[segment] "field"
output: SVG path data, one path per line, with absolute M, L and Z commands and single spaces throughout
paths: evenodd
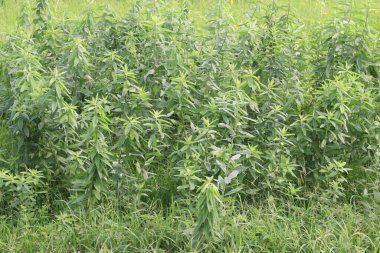
M 104 8 L 108 7 L 112 9 L 117 15 L 122 16 L 126 15 L 134 2 L 133 0 L 89 0 L 85 1 L 67 0 L 49 0 L 50 11 L 57 18 L 61 18 L 65 16 L 72 20 L 80 20 L 85 12 L 90 9 L 99 15 L 103 12 Z M 334 0 L 278 0 L 274 3 L 285 8 L 291 7 L 291 12 L 295 15 L 307 26 L 307 30 L 318 22 L 336 16 L 339 8 L 339 3 L 345 1 Z M 0 0 L 0 7 L 0 35 L 5 36 L 5 34 L 14 30 L 17 24 L 18 19 L 21 12 L 24 7 L 31 8 L 33 3 L 31 0 Z M 262 8 L 271 1 L 249 0 L 234 0 L 231 7 L 231 11 L 235 19 L 241 19 L 247 11 L 255 6 L 261 6 Z M 373 25 L 380 23 L 380 3 L 375 0 L 368 0 L 366 1 L 353 1 L 354 7 L 354 11 L 361 12 L 367 7 L 369 7 L 369 13 L 370 21 Z M 193 0 L 188 2 L 192 11 L 192 15 L 199 20 L 203 20 L 205 16 L 214 8 L 218 1 L 214 0 Z
M 179 1 L 129 0 L 92 1 L 56 0 L 0 0 L 0 252 L 325 252 L 380 252 L 380 3 L 376 1 L 301 1 L 183 0 Z

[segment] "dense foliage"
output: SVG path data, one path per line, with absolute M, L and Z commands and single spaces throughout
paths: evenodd
M 284 199 L 308 206 L 308 200 L 316 197 L 325 204 L 375 200 L 379 197 L 380 147 L 379 36 L 368 24 L 367 20 L 356 17 L 346 5 L 342 7 L 340 18 L 329 21 L 314 30 L 313 38 L 306 39 L 302 32 L 302 25 L 296 18 L 272 5 L 264 12 L 254 9 L 248 12 L 246 22 L 237 23 L 230 14 L 228 4 L 219 3 L 203 27 L 198 25 L 189 12 L 185 1 L 176 9 L 168 2 L 139 1 L 123 19 L 106 10 L 98 20 L 90 10 L 81 23 L 50 18 L 47 0 L 38 0 L 34 12 L 24 11 L 17 32 L 9 37 L 0 50 L 0 113 L 3 120 L 3 140 L 8 139 L 0 147 L 0 212 L 4 215 L 25 215 L 26 210 L 46 210 L 52 216 L 68 208 L 91 208 L 98 204 L 111 204 L 113 209 L 126 212 L 141 210 L 155 205 L 170 218 L 174 206 L 187 209 L 187 230 L 179 236 L 168 226 L 171 235 L 193 238 L 192 243 L 179 248 L 213 250 L 244 250 L 243 246 L 213 243 L 226 241 L 226 233 L 220 224 L 220 216 L 231 214 L 234 201 L 257 203 L 267 199 Z M 363 242 L 365 249 L 379 250 L 379 235 L 376 242 Z M 174 250 L 167 241 L 158 247 Z M 61 216 L 73 223 L 75 219 Z

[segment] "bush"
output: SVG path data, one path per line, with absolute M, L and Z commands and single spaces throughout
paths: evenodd
M 0 50 L 0 113 L 14 141 L 16 157 L 6 169 L 1 170 L 0 187 L 3 192 L 2 205 L 18 208 L 22 202 L 26 205 L 48 205 L 52 213 L 62 211 L 62 202 L 90 208 L 96 204 L 115 203 L 118 210 L 134 209 L 138 212 L 154 203 L 166 209 L 175 197 L 177 205 L 188 208 L 196 217 L 187 224 L 196 223 L 191 232 L 200 248 L 205 238 L 217 242 L 222 239 L 217 231 L 219 204 L 229 198 L 260 202 L 268 196 L 301 202 L 317 193 L 327 203 L 374 197 L 379 193 L 380 102 L 376 60 L 378 46 L 366 20 L 353 22 L 345 12 L 343 19 L 324 26 L 311 47 L 303 40 L 302 24 L 288 12 L 284 13 L 273 5 L 265 12 L 252 12 L 242 24 L 237 24 L 230 13 L 229 4 L 221 2 L 210 15 L 204 27 L 198 27 L 190 14 L 185 0 L 176 8 L 169 8 L 170 2 L 142 1 L 135 4 L 126 18 L 120 18 L 107 9 L 98 20 L 89 11 L 81 22 L 59 21 L 50 16 L 47 1 L 39 0 L 31 18 L 26 11 L 18 32 L 10 36 Z M 42 190 L 45 198 L 36 201 Z

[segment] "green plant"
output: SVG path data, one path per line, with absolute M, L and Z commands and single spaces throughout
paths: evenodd
M 206 179 L 203 185 L 198 189 L 199 193 L 198 195 L 196 207 L 197 211 L 197 221 L 196 226 L 194 232 L 194 239 L 195 245 L 200 246 L 203 242 L 210 243 L 214 241 L 218 237 L 219 215 L 220 205 L 222 205 L 221 197 L 216 186 L 213 182 L 213 177 Z
M 11 213 L 14 211 L 20 211 L 23 207 L 28 209 L 30 211 L 37 207 L 37 198 L 43 194 L 44 178 L 41 172 L 34 170 L 29 169 L 29 170 L 21 172 L 20 174 L 13 174 L 7 170 L 0 170 L 0 201 L 1 209 L 2 213 L 7 212 Z
M 6 232 L 10 251 L 35 251 L 35 237 L 56 230 L 67 234 L 58 239 L 57 248 L 46 242 L 44 251 L 92 251 L 186 252 L 197 250 L 201 252 L 300 251 L 350 251 L 351 246 L 360 251 L 378 250 L 377 227 L 366 223 L 358 224 L 360 236 L 353 228 L 356 219 L 378 214 L 375 209 L 379 193 L 379 81 L 376 76 L 379 44 L 369 19 L 355 19 L 354 10 L 347 10 L 338 21 L 305 31 L 302 23 L 293 13 L 290 1 L 286 9 L 273 3 L 261 10 L 259 2 L 244 16 L 234 14 L 237 3 L 214 1 L 209 15 L 200 21 L 193 7 L 194 1 L 174 1 L 135 1 L 124 18 L 108 7 L 101 14 L 91 8 L 78 20 L 58 19 L 54 12 L 54 2 L 37 1 L 32 13 L 26 8 L 17 32 L 9 35 L 0 48 L 0 161 L 3 198 L 0 211 L 17 229 L 26 228 L 22 246 L 13 245 L 14 232 Z M 328 214 L 341 215 L 338 210 L 328 208 L 332 206 L 346 206 L 345 219 L 335 220 Z M 29 228 L 36 218 L 42 231 L 32 232 Z M 348 209 L 368 206 L 370 211 Z M 20 223 L 11 218 L 16 212 Z M 319 237 L 326 232 L 332 237 Z M 320 217 L 326 224 L 318 223 Z
M 376 61 L 376 56 L 370 39 L 372 31 L 368 23 L 369 15 L 369 9 L 367 8 L 364 15 L 357 16 L 353 11 L 353 3 L 347 3 L 342 5 L 341 14 L 341 19 L 334 19 L 322 26 L 316 35 L 314 50 L 315 55 L 314 62 L 316 78 L 317 82 L 320 83 L 327 79 L 333 79 L 342 67 L 349 65 L 350 70 L 363 75 L 364 79 L 368 79 L 373 78 L 378 79 L 379 75 L 379 70 Z

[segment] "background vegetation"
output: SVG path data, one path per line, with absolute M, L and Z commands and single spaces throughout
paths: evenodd
M 236 1 L 113 1 L 108 8 L 97 9 L 101 2 L 82 3 L 86 11 L 68 1 L 19 2 L 13 7 L 5 0 L 1 11 L 14 18 L 4 19 L 7 33 L 0 48 L 0 193 L 0 246 L 8 252 L 331 252 L 380 252 L 379 200 L 380 151 L 379 28 L 376 4 L 347 2 L 277 2 L 267 3 Z M 325 6 L 319 11 L 310 11 L 309 6 Z
M 274 2 L 280 6 L 290 6 L 292 14 L 296 15 L 302 22 L 305 26 L 304 31 L 310 31 L 315 24 L 321 21 L 334 17 L 338 15 L 338 8 L 341 3 L 353 3 L 353 12 L 361 13 L 364 8 L 368 5 L 369 9 L 370 24 L 377 25 L 380 21 L 380 3 L 375 0 L 354 1 L 346 0 L 275 0 Z M 68 0 L 50 0 L 49 3 L 52 16 L 59 18 L 67 17 L 71 20 L 79 20 L 83 18 L 85 11 L 91 9 L 97 16 L 101 15 L 105 7 L 111 8 L 116 15 L 125 16 L 128 12 L 135 1 L 133 0 L 88 0 L 84 1 Z M 34 5 L 34 0 L 0 0 L 0 35 L 3 39 L 6 33 L 13 31 L 16 27 L 19 16 L 23 8 L 30 8 Z M 231 13 L 236 20 L 244 19 L 246 12 L 256 6 L 262 8 L 272 1 L 254 0 L 229 0 L 231 4 Z M 195 21 L 199 22 L 203 22 L 206 15 L 214 8 L 218 1 L 212 0 L 191 0 L 189 3 L 189 8 Z M 171 1 L 176 6 L 180 1 Z

